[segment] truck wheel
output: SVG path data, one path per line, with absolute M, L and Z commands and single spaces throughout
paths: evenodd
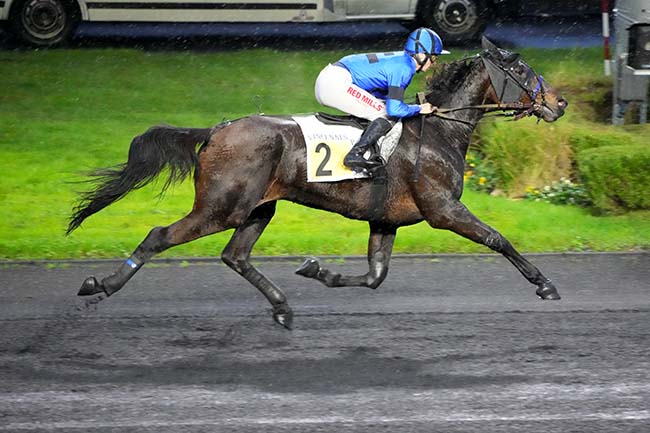
M 419 11 L 419 18 L 422 23 L 436 31 L 441 36 L 443 42 L 452 43 L 465 42 L 478 39 L 486 27 L 488 13 L 484 0 L 427 0 L 421 7 Z
M 76 2 L 73 3 L 65 0 L 19 0 L 13 5 L 10 16 L 10 25 L 13 35 L 21 41 L 35 47 L 51 47 L 65 44 L 70 39 L 80 20 L 80 14 Z

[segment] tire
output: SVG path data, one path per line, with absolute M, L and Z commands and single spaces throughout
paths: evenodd
M 435 30 L 440 36 L 445 43 L 459 43 L 477 40 L 486 28 L 488 12 L 484 0 L 421 0 L 424 2 L 419 10 L 419 19 L 422 24 Z
M 63 45 L 68 42 L 80 22 L 80 14 L 76 2 L 65 0 L 19 0 L 13 5 L 10 16 L 10 29 L 13 36 L 22 42 L 35 47 L 53 47 Z

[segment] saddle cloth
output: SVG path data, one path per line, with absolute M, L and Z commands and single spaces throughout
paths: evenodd
M 307 182 L 333 182 L 350 179 L 369 178 L 369 174 L 365 172 L 356 172 L 343 165 L 344 158 L 351 148 L 359 139 L 364 130 L 348 125 L 325 124 L 318 120 L 315 115 L 292 116 L 293 120 L 300 126 L 306 144 L 307 166 Z M 402 134 L 402 124 L 400 120 L 387 134 L 378 141 L 381 156 L 386 162 L 396 147 Z M 364 157 L 369 157 L 371 151 L 367 151 Z

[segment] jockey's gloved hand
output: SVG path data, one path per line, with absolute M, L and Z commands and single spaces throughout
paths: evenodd
M 429 103 L 425 103 L 420 105 L 420 114 L 430 114 L 436 112 L 439 108 Z

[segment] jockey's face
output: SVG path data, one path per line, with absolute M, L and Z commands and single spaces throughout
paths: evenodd
M 419 71 L 424 72 L 431 68 L 436 62 L 437 58 L 437 56 L 432 56 L 428 60 L 426 54 L 422 53 L 419 53 L 414 56 L 419 60 L 415 62 L 417 67 Z M 419 62 L 425 61 L 427 58 L 426 63 L 421 67 L 419 66 Z

